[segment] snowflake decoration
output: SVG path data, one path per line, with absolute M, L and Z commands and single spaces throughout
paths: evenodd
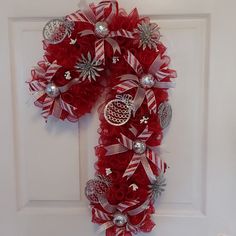
M 142 47 L 144 51 L 147 47 L 151 49 L 155 49 L 157 44 L 158 44 L 161 36 L 160 34 L 158 25 L 154 23 L 143 22 L 140 24 L 138 24 L 138 28 L 134 31 L 139 35 L 139 48 Z
M 166 179 L 164 178 L 164 174 L 162 173 L 158 176 L 156 176 L 156 178 L 151 185 L 149 185 L 150 190 L 150 194 L 151 198 L 153 201 L 157 200 L 157 199 L 162 193 L 163 192 L 165 191 L 166 183 Z
M 96 81 L 96 77 L 100 77 L 99 71 L 100 72 L 104 70 L 105 69 L 101 67 L 102 63 L 103 62 L 97 61 L 95 60 L 97 59 L 93 59 L 89 51 L 86 58 L 83 54 L 81 59 L 79 59 L 75 67 L 76 69 L 80 74 L 79 78 L 83 80 L 81 81 L 85 81 L 87 79 L 91 82 L 92 80 Z

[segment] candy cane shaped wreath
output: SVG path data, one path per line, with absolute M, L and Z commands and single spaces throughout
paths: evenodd
M 85 113 L 89 113 L 101 94 L 106 90 L 105 99 L 99 107 L 100 127 L 98 131 L 100 135 L 99 144 L 95 149 L 97 158 L 95 179 L 88 181 L 86 186 L 85 193 L 91 205 L 93 222 L 99 224 L 98 233 L 103 232 L 107 235 L 126 236 L 135 234 L 139 232 L 150 232 L 156 224 L 150 219 L 155 210 L 154 205 L 156 200 L 164 190 L 166 184 L 163 176 L 167 168 L 165 161 L 160 158 L 159 151 L 163 136 L 163 131 L 170 124 L 172 113 L 171 107 L 168 101 L 168 90 L 174 86 L 173 78 L 176 78 L 176 71 L 169 69 L 170 58 L 166 54 L 166 48 L 160 40 L 161 36 L 158 25 L 150 22 L 149 17 L 140 17 L 136 8 L 129 14 L 118 7 L 117 1 L 111 0 L 87 5 L 85 1 L 81 2 L 79 10 L 65 17 L 51 20 L 44 26 L 43 35 L 44 57 L 32 71 L 32 79 L 28 82 L 29 88 L 35 99 L 35 105 L 41 108 L 43 117 L 47 120 L 49 116 L 53 116 L 61 120 L 78 121 Z

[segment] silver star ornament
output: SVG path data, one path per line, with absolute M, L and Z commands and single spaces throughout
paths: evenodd
M 139 48 L 141 48 L 142 47 L 144 51 L 147 47 L 150 49 L 156 49 L 157 45 L 159 42 L 161 36 L 160 34 L 158 25 L 154 23 L 145 22 L 143 21 L 142 23 L 138 24 L 137 28 L 135 31 L 139 36 Z
M 89 51 L 86 58 L 83 54 L 81 58 L 82 59 L 79 59 L 75 66 L 75 69 L 80 73 L 79 78 L 83 81 L 88 80 L 91 82 L 92 80 L 96 81 L 96 78 L 101 76 L 100 75 L 99 72 L 103 71 L 104 69 L 102 66 L 102 62 L 98 61 L 94 58 L 92 58 L 91 54 Z

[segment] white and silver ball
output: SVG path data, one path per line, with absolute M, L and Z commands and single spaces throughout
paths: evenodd
M 109 32 L 108 24 L 106 22 L 100 21 L 102 22 L 97 22 L 95 25 L 95 33 L 98 37 L 103 38 L 108 36 Z
M 137 154 L 142 154 L 146 151 L 146 147 L 147 148 L 145 143 L 139 140 L 135 140 L 137 141 L 134 141 L 133 146 L 133 151 Z
M 59 97 L 60 91 L 60 90 L 54 83 L 50 83 L 46 86 L 45 91 L 45 92 L 49 97 L 56 98 L 58 95 Z
M 116 213 L 115 214 L 113 220 L 113 222 L 116 226 L 121 227 L 122 227 L 127 223 L 128 219 L 126 215 L 119 212 L 118 212 Z
M 155 79 L 153 75 L 151 74 L 146 74 L 142 75 L 142 76 L 140 80 L 140 82 L 143 88 L 148 89 L 152 88 L 155 84 Z

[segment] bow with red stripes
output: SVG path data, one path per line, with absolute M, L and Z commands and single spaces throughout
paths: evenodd
M 37 80 L 34 79 L 31 81 L 29 83 L 30 90 L 35 98 L 35 105 L 41 107 L 42 109 L 42 115 L 47 121 L 47 119 L 50 115 L 54 115 L 56 118 L 60 118 L 64 109 L 64 111 L 68 112 L 68 113 L 71 120 L 75 120 L 76 118 L 73 112 L 75 109 L 73 106 L 64 101 L 62 97 L 61 96 L 61 92 L 64 92 L 70 88 L 73 84 L 78 83 L 76 79 L 71 81 L 66 85 L 62 87 L 59 87 L 60 94 L 56 97 L 51 97 L 46 94 L 45 90 L 47 85 L 51 83 L 53 78 L 58 70 L 62 67 L 56 63 L 58 62 L 54 61 L 53 63 L 49 63 L 48 61 L 42 61 L 38 63 L 38 66 L 33 69 L 31 73 L 33 78 L 37 78 Z
M 146 213 L 140 223 L 136 225 L 131 224 L 128 219 L 131 215 L 132 216 L 136 215 L 144 211 L 148 208 L 150 201 L 151 200 L 148 200 L 141 205 L 132 210 L 128 209 L 132 208 L 140 203 L 136 200 L 126 201 L 122 203 L 120 203 L 116 206 L 110 204 L 105 198 L 101 198 L 100 201 L 100 205 L 102 206 L 103 210 L 96 208 L 96 206 L 93 206 L 93 213 L 94 217 L 100 221 L 104 222 L 99 228 L 97 232 L 97 234 L 98 234 L 107 230 L 113 227 L 115 227 L 115 236 L 125 236 L 126 231 L 127 232 L 131 232 L 135 234 L 139 232 L 140 231 L 140 227 L 143 225 L 146 218 Z M 120 227 L 117 227 L 114 222 L 114 215 L 118 213 L 120 213 L 127 217 L 127 222 L 124 226 Z
M 144 74 L 144 70 L 137 58 L 136 58 L 129 50 L 124 58 L 133 69 L 137 75 L 131 74 L 127 74 L 120 77 L 121 83 L 115 86 L 114 89 L 116 89 L 118 93 L 124 93 L 134 88 L 137 88 L 136 94 L 134 99 L 135 113 L 143 102 L 146 96 L 148 108 L 150 112 L 156 113 L 157 109 L 157 106 L 155 94 L 153 88 L 161 88 L 166 89 L 173 88 L 176 84 L 173 82 L 162 82 L 163 79 L 167 78 L 176 78 L 176 72 L 167 68 L 169 64 L 170 60 L 168 56 L 164 56 L 158 55 L 148 70 L 148 74 L 152 75 L 154 79 L 154 84 L 152 88 L 145 88 L 142 85 L 140 81 L 143 74 Z
M 131 130 L 135 136 L 134 140 L 129 138 L 123 134 L 121 134 L 121 138 L 118 139 L 119 143 L 105 147 L 106 151 L 106 156 L 108 156 L 126 152 L 132 150 L 134 153 L 129 164 L 128 165 L 123 175 L 123 177 L 127 177 L 129 179 L 135 172 L 141 163 L 151 183 L 155 178 L 155 176 L 150 166 L 149 161 L 151 162 L 158 167 L 158 169 L 164 172 L 165 172 L 166 168 L 167 168 L 167 164 L 159 158 L 157 153 L 154 151 L 153 147 L 149 146 L 146 144 L 153 132 L 149 131 L 147 127 L 146 127 L 140 135 L 137 135 L 137 131 L 134 127 Z M 140 141 L 145 145 L 146 149 L 143 153 L 138 153 L 134 152 L 134 142 Z
M 101 22 L 106 22 L 109 26 L 114 16 L 118 14 L 118 5 L 117 1 L 112 0 L 108 1 L 102 1 L 96 6 L 93 4 L 87 5 L 86 2 L 82 2 L 81 10 L 80 10 L 67 16 L 67 20 L 76 21 L 88 23 L 94 27 L 94 30 L 85 30 L 80 32 L 81 36 L 93 35 L 97 36 L 95 32 L 95 27 L 96 23 Z M 121 29 L 116 31 L 111 31 L 104 37 L 98 37 L 95 43 L 95 57 L 97 61 L 101 61 L 105 65 L 105 42 L 111 45 L 114 54 L 117 52 L 121 53 L 120 46 L 114 38 L 119 37 L 130 38 L 134 38 L 133 33 L 127 30 Z M 106 17 L 105 11 L 110 9 L 110 14 Z M 95 9 L 95 11 L 92 10 Z

